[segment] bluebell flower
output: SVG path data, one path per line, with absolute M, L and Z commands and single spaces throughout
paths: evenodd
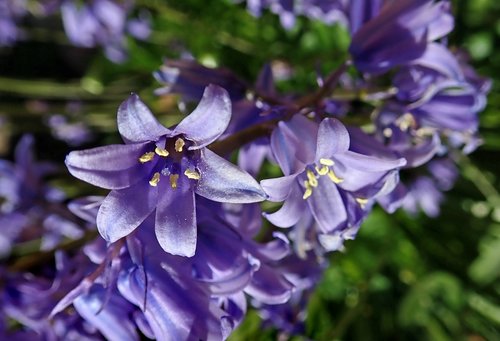
M 253 15 L 259 17 L 264 9 L 268 9 L 275 14 L 279 16 L 281 24 L 285 29 L 289 29 L 293 28 L 296 22 L 296 17 L 302 15 L 309 18 L 322 21 L 328 24 L 339 23 L 346 24 L 346 1 L 340 0 L 300 0 L 296 1 L 290 0 L 247 0 L 247 7 L 249 12 Z
M 5 0 L 0 3 L 0 46 L 6 46 L 10 45 L 14 43 L 21 37 L 22 33 L 18 27 L 18 23 L 26 13 L 26 7 L 27 5 L 25 0 Z
M 144 39 L 149 35 L 148 18 L 141 20 L 137 19 L 131 22 L 130 29 L 127 20 L 128 13 L 131 8 L 130 4 L 109 0 L 94 0 L 79 6 L 74 0 L 64 1 L 61 5 L 61 12 L 64 28 L 69 39 L 73 44 L 83 47 L 87 47 L 104 46 L 107 57 L 114 62 L 122 62 L 126 59 L 125 44 L 125 35 L 128 31 L 136 35 L 137 38 Z
M 47 184 L 43 179 L 55 171 L 55 167 L 52 163 L 36 161 L 33 149 L 35 141 L 32 135 L 24 135 L 17 144 L 14 155 L 15 163 L 5 160 L 0 160 L 0 221 L 3 227 L 0 237 L 0 255 L 7 256 L 13 243 L 26 241 L 41 238 L 41 249 L 50 249 L 64 237 L 75 239 L 81 237 L 85 231 L 73 219 L 62 202 L 65 198 L 64 192 Z
M 362 25 L 353 36 L 349 50 L 355 65 L 361 72 L 378 74 L 385 72 L 395 66 L 407 63 L 420 57 L 426 49 L 428 43 L 444 36 L 453 29 L 453 18 L 450 12 L 450 1 L 414 0 L 402 0 L 397 2 L 387 1 L 376 16 Z
M 275 157 L 285 176 L 275 179 L 263 180 L 261 183 L 271 201 L 284 201 L 283 207 L 275 213 L 267 214 L 266 218 L 274 224 L 281 227 L 290 227 L 297 223 L 305 210 L 310 210 L 321 232 L 326 234 L 341 231 L 360 224 L 377 195 L 393 188 L 397 182 L 397 173 L 399 168 L 405 165 L 406 161 L 401 158 L 378 158 L 349 151 L 350 139 L 347 129 L 336 119 L 325 119 L 318 125 L 297 114 L 290 122 L 280 122 L 271 137 L 271 144 Z
M 206 88 L 202 99 L 196 109 L 172 130 L 160 125 L 146 106 L 140 100 L 137 95 L 133 95 L 121 105 L 118 111 L 118 128 L 126 144 L 108 146 L 69 153 L 65 163 L 73 175 L 94 185 L 112 190 L 101 206 L 97 219 L 97 226 L 102 236 L 109 242 L 114 242 L 130 233 L 154 211 L 156 215 L 155 231 L 160 244 L 165 251 L 178 255 L 193 256 L 196 248 L 196 230 L 195 193 L 214 201 L 245 203 L 261 201 L 265 198 L 265 194 L 255 180 L 248 174 L 214 153 L 205 147 L 217 139 L 226 128 L 231 116 L 231 105 L 227 92 L 223 89 L 213 85 Z
M 288 254 L 287 242 L 281 238 L 276 238 L 266 244 L 258 244 L 246 238 L 259 231 L 248 226 L 247 220 L 238 213 L 240 226 L 233 226 L 224 220 L 226 212 L 220 204 L 204 199 L 197 204 L 199 231 L 199 245 L 197 253 L 191 258 L 175 256 L 164 252 L 155 241 L 153 216 L 142 223 L 143 227 L 136 230 L 120 242 L 107 246 L 98 240 L 85 247 L 84 252 L 94 264 L 90 273 L 70 292 L 59 303 L 53 310 L 52 315 L 56 319 L 71 303 L 80 314 L 109 339 L 120 339 L 129 328 L 130 323 L 139 328 L 147 337 L 165 340 L 224 339 L 240 323 L 246 312 L 246 301 L 242 292 L 248 292 L 254 299 L 270 304 L 284 303 L 290 296 L 293 287 L 280 272 L 270 267 L 270 262 L 280 260 Z M 103 199 L 98 197 L 84 199 L 72 204 L 73 210 L 91 222 L 97 213 L 95 208 Z M 124 320 L 118 329 L 112 321 Z

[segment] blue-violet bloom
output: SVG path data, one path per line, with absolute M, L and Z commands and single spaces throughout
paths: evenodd
M 111 243 L 129 234 L 136 228 L 154 211 L 156 215 L 155 231 L 157 239 L 164 250 L 172 254 L 192 257 L 196 248 L 196 235 L 195 193 L 208 199 L 221 202 L 240 203 L 258 202 L 265 199 L 265 194 L 254 178 L 231 163 L 217 155 L 205 147 L 217 139 L 227 127 L 231 116 L 231 103 L 227 92 L 218 86 L 210 85 L 206 89 L 200 102 L 196 109 L 172 130 L 161 125 L 137 95 L 133 95 L 120 106 L 118 112 L 118 129 L 126 145 L 113 145 L 69 153 L 66 159 L 66 164 L 71 174 L 94 185 L 112 190 L 100 207 L 97 218 L 97 227 L 102 236 Z

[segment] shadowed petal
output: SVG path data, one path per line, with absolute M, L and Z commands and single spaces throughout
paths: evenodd
M 250 284 L 246 287 L 244 291 L 257 300 L 261 302 L 265 302 L 267 304 L 281 304 L 288 301 L 294 287 L 288 280 L 268 266 L 263 264 L 260 269 L 253 274 L 253 278 Z
M 144 177 L 148 172 L 150 165 L 141 164 L 138 159 L 145 151 L 145 144 L 132 144 L 130 145 L 112 145 L 79 151 L 74 151 L 67 155 L 65 162 L 70 173 L 74 176 L 80 179 L 96 186 L 108 189 L 120 189 L 128 187 L 136 183 Z
M 97 215 L 97 226 L 100 233 L 108 242 L 114 242 L 130 233 L 141 224 L 154 209 L 157 203 L 158 192 L 157 187 L 151 187 L 147 181 L 141 181 L 134 186 L 124 189 L 111 191 L 102 204 Z
M 139 340 L 135 326 L 130 319 L 127 318 L 128 313 L 134 308 L 129 302 L 117 295 L 110 295 L 107 302 L 105 289 L 101 287 L 97 287 L 88 294 L 82 295 L 75 299 L 73 303 L 75 308 L 82 317 L 101 332 L 107 340 Z
M 294 184 L 291 188 L 291 192 L 281 208 L 277 211 L 271 214 L 264 214 L 265 218 L 275 225 L 279 227 L 288 227 L 292 226 L 297 223 L 303 214 L 306 208 L 305 201 L 302 197 L 302 193 L 301 189 L 298 184 Z
M 174 134 L 184 133 L 191 140 L 196 141 L 196 145 L 189 148 L 191 149 L 199 149 L 211 143 L 221 135 L 228 126 L 231 116 L 231 102 L 228 94 L 226 90 L 218 86 L 212 84 L 206 87 L 201 100 L 195 110 L 178 124 L 174 131 Z
M 330 158 L 333 154 L 342 153 L 348 150 L 350 143 L 350 139 L 348 131 L 340 121 L 331 118 L 327 118 L 322 121 L 319 127 L 317 140 L 316 155 L 316 160 L 323 158 Z
M 264 190 L 268 196 L 268 200 L 278 202 L 284 201 L 288 196 L 291 190 L 291 186 L 295 184 L 296 174 L 277 178 L 270 179 L 266 179 L 261 181 L 261 185 Z
M 369 172 L 375 172 L 386 171 L 398 168 L 406 165 L 406 160 L 403 158 L 396 159 L 378 158 L 377 157 L 360 154 L 349 151 L 340 155 L 336 155 L 335 158 L 346 165 L 349 168 L 354 168 L 358 170 Z
M 117 117 L 118 129 L 122 137 L 126 143 L 137 142 L 154 141 L 159 137 L 163 135 L 167 135 L 171 133 L 171 131 L 160 124 L 148 108 L 140 99 L 138 95 L 133 94 L 119 106 Z
M 156 214 L 155 233 L 161 247 L 167 252 L 176 255 L 191 257 L 195 254 L 197 234 L 194 193 L 187 177 L 181 176 L 178 181 L 176 189 L 172 189 L 169 183 L 166 179 L 161 181 L 159 186 L 161 193 L 158 203 Z
M 337 176 L 343 180 L 339 185 L 342 189 L 353 192 L 363 191 L 357 194 L 369 195 L 373 195 L 381 189 L 384 184 L 383 180 L 389 171 L 395 170 L 405 165 L 406 163 L 405 159 L 386 159 L 354 153 L 349 151 L 335 156 L 336 165 L 334 166 Z
M 231 163 L 217 155 L 208 149 L 204 149 L 198 165 L 201 175 L 196 187 L 196 193 L 208 199 L 221 202 L 236 203 L 250 203 L 263 201 L 267 196 L 255 179 L 250 175 Z
M 336 185 L 326 177 L 320 177 L 318 180 L 318 186 L 313 191 L 311 197 L 307 199 L 310 208 L 312 213 L 322 232 L 327 233 L 337 229 L 347 221 L 347 212 Z
M 278 126 L 273 132 L 271 136 L 271 149 L 280 167 L 285 175 L 289 175 L 303 170 L 305 165 L 314 161 L 315 142 L 317 138 L 317 125 L 301 115 L 295 115 L 289 122 L 280 122 Z

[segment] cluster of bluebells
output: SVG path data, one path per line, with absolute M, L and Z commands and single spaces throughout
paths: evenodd
M 11 45 L 18 41 L 29 37 L 30 32 L 22 29 L 24 21 L 55 15 L 60 15 L 65 32 L 70 43 L 76 46 L 84 48 L 102 47 L 107 57 L 112 61 L 118 63 L 122 62 L 127 58 L 126 45 L 126 34 L 141 40 L 147 39 L 151 32 L 149 13 L 142 11 L 136 17 L 131 17 L 134 6 L 134 1 L 102 0 L 81 1 L 73 0 L 46 0 L 42 1 L 22 0 L 5 0 L 0 3 L 0 47 Z
M 415 0 L 389 1 L 246 1 L 255 14 L 267 8 L 279 14 L 284 25 L 291 26 L 296 15 L 304 15 L 328 22 L 337 21 L 351 32 L 350 59 L 319 82 L 312 94 L 280 94 L 274 84 L 272 67 L 265 65 L 254 84 L 246 81 L 224 68 L 208 68 L 191 59 L 167 60 L 153 76 L 163 85 L 155 92 L 159 96 L 177 95 L 184 108 L 196 107 L 173 127 L 164 127 L 137 94 L 133 94 L 118 107 L 117 124 L 123 143 L 70 152 L 64 163 L 72 176 L 108 191 L 108 195 L 79 198 L 64 206 L 65 196 L 42 182 L 50 167 L 34 162 L 31 137 L 25 136 L 18 144 L 14 164 L 3 160 L 0 166 L 1 217 L 0 254 L 7 260 L 19 244 L 39 239 L 43 257 L 51 256 L 56 260 L 31 274 L 30 262 L 6 262 L 1 268 L 0 336 L 6 338 L 139 340 L 143 337 L 164 340 L 219 340 L 227 338 L 245 317 L 248 303 L 257 310 L 266 325 L 273 325 L 286 334 L 303 333 L 308 298 L 326 266 L 329 252 L 344 249 L 344 241 L 354 239 L 365 218 L 377 203 L 390 214 L 401 207 L 414 215 L 421 210 L 431 217 L 438 214 L 444 191 L 451 188 L 458 173 L 454 162 L 460 153 L 471 153 L 478 145 L 478 114 L 484 107 L 490 81 L 479 77 L 468 64 L 465 53 L 448 48 L 445 37 L 454 28 L 449 1 Z M 356 107 L 351 100 L 334 98 L 341 78 L 344 89 L 358 95 Z M 63 3 L 73 16 L 110 2 L 96 1 L 77 10 L 71 2 Z M 282 176 L 262 179 L 260 170 L 270 164 L 281 171 Z M 348 125 L 354 110 L 367 117 L 364 127 Z M 274 210 L 261 212 L 260 201 L 277 202 Z M 74 240 L 71 252 L 56 248 L 61 241 Z

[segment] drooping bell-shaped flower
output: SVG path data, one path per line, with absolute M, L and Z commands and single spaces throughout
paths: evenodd
M 442 37 L 450 32 L 453 27 L 453 18 L 450 13 L 450 1 L 414 0 L 401 0 L 399 1 L 386 1 L 377 15 L 362 25 L 353 36 L 351 45 L 349 49 L 355 65 L 361 72 L 378 74 L 385 72 L 395 66 L 410 62 L 420 57 L 426 49 L 428 43 Z
M 112 190 L 101 206 L 97 218 L 97 226 L 102 236 L 109 242 L 114 242 L 130 233 L 152 213 L 156 214 L 155 230 L 158 241 L 164 250 L 173 254 L 187 256 L 194 255 L 196 247 L 196 230 L 195 193 L 208 199 L 221 202 L 246 203 L 262 201 L 266 196 L 257 182 L 248 174 L 214 153 L 205 147 L 217 139 L 227 127 L 231 114 L 231 105 L 227 92 L 218 86 L 210 85 L 206 89 L 198 107 L 172 130 L 161 125 L 137 95 L 133 95 L 121 105 L 118 111 L 118 129 L 126 144 L 122 145 L 114 145 L 73 152 L 67 156 L 66 164 L 71 174 L 94 185 Z

